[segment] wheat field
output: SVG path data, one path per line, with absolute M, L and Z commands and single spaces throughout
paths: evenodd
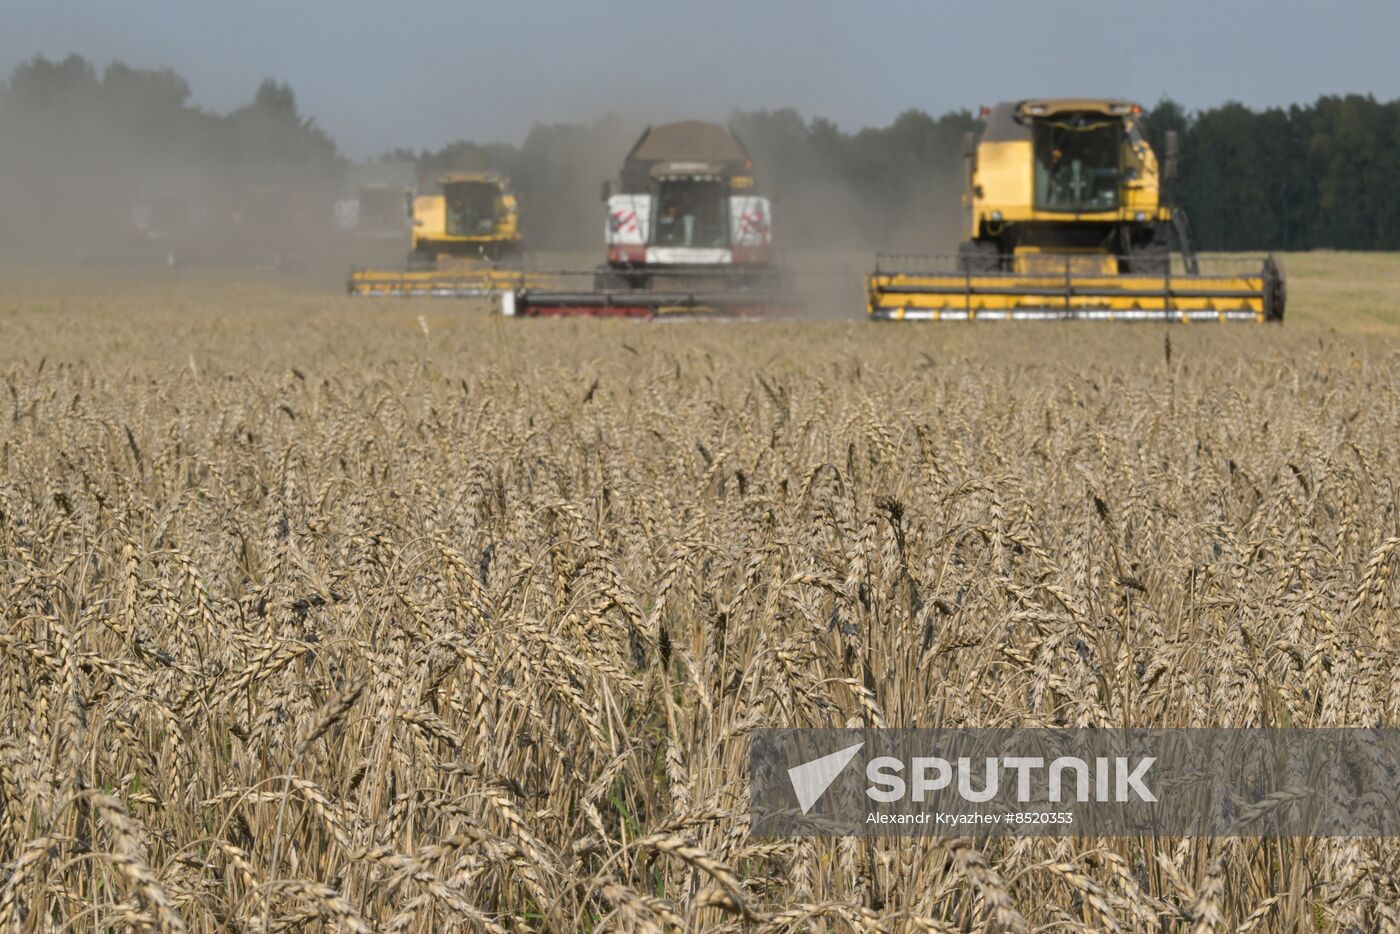
M 740 325 L 506 321 L 469 302 L 353 301 L 312 285 L 206 278 L 19 276 L 0 302 L 0 601 L 0 930 L 685 931 L 1380 931 L 1400 929 L 1400 851 L 1393 840 L 1281 839 L 792 840 L 747 832 L 746 733 L 774 726 L 1395 726 L 1399 717 L 1400 319 L 1394 309 L 1400 257 L 1293 257 L 1290 320 L 1285 326 L 876 325 L 854 320 Z

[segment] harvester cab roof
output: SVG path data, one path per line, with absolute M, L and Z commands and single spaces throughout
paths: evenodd
M 444 186 L 465 183 L 475 183 L 496 185 L 504 187 L 508 185 L 508 179 L 502 173 L 486 170 L 478 171 L 456 171 L 443 174 L 438 177 L 438 183 Z
M 1130 102 L 1115 100 L 1056 99 L 1052 100 L 1030 100 L 1001 104 L 981 111 L 985 122 L 980 138 L 987 142 L 1030 141 L 1033 125 L 1039 123 L 1061 123 L 1085 126 L 1108 123 L 1132 123 L 1128 118 L 1140 115 L 1141 107 Z
M 1038 99 L 1021 101 L 1016 106 L 1016 112 L 1025 117 L 1047 117 L 1069 113 L 1095 113 L 1110 116 L 1122 117 L 1141 113 L 1142 108 L 1137 104 L 1123 100 L 1063 98 L 1061 99 Z
M 673 161 L 657 163 L 651 167 L 650 177 L 655 180 L 724 181 L 727 176 L 724 165 L 716 162 Z

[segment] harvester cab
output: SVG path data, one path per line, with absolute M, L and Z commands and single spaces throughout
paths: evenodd
M 1165 184 L 1175 171 L 1176 139 L 1168 134 L 1165 162 L 1160 165 L 1142 130 L 1140 106 L 1125 101 L 1072 99 L 1007 102 L 985 112 L 985 128 L 965 145 L 964 238 L 955 257 L 882 257 L 867 283 L 869 314 L 877 319 L 1000 319 L 1225 320 L 1261 321 L 1282 319 L 1284 290 L 1281 271 L 1272 256 L 1259 261 L 1223 261 L 1203 274 L 1183 212 L 1167 203 Z
M 524 242 L 520 233 L 516 198 L 511 192 L 504 177 L 492 172 L 451 173 L 439 179 L 440 193 L 415 197 L 412 206 L 412 260 L 424 264 L 463 258 L 496 261 L 516 259 L 524 252 Z
M 451 297 L 493 295 L 506 288 L 516 288 L 524 282 L 523 262 L 525 243 L 520 231 L 517 201 L 505 177 L 492 171 L 456 172 L 438 178 L 436 193 L 413 196 L 410 203 L 411 247 L 406 267 L 390 269 L 353 269 L 348 287 L 352 295 L 372 295 Z
M 727 126 L 695 121 L 648 127 L 626 156 L 618 179 L 604 183 L 602 194 L 606 207 L 606 260 L 592 272 L 592 287 L 547 290 L 527 288 L 502 304 L 508 313 L 523 315 L 610 315 L 648 318 L 669 315 L 759 316 L 773 313 L 788 302 L 785 271 L 771 263 L 771 203 L 757 191 L 752 158 L 736 134 Z
M 770 284 L 771 203 L 756 191 L 752 160 L 739 138 L 728 127 L 693 121 L 648 128 L 627 156 L 619 180 L 605 184 L 604 197 L 607 204 L 607 260 L 598 271 L 599 288 L 648 288 L 655 281 L 675 282 L 705 280 L 720 272 L 724 282 L 742 286 Z
M 1138 271 L 1162 272 L 1168 255 L 1172 211 L 1162 202 L 1159 166 L 1137 123 L 1138 107 L 1120 101 L 1029 101 L 1016 105 L 1002 104 L 990 112 L 980 143 L 970 148 L 969 189 L 964 199 L 971 212 L 966 239 L 961 250 L 963 264 L 975 271 L 1034 269 L 1036 256 L 1045 252 L 1080 256 L 1080 267 L 1105 274 Z

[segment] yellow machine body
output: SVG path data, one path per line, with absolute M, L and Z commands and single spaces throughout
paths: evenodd
M 518 204 L 505 178 L 494 172 L 456 172 L 438 178 L 439 193 L 415 196 L 411 203 L 411 250 L 408 266 L 393 268 L 356 268 L 351 274 L 347 289 L 355 296 L 448 297 L 485 296 L 525 286 L 527 277 L 523 269 L 525 244 L 520 230 Z
M 440 193 L 415 197 L 412 204 L 412 249 L 422 257 L 479 257 L 502 259 L 523 252 L 524 242 L 520 232 L 517 200 L 502 176 L 492 172 L 461 172 L 443 176 L 439 180 Z
M 1171 221 L 1171 212 L 1160 201 L 1161 180 L 1157 158 L 1140 131 L 1138 106 L 1124 101 L 1067 99 L 1050 101 L 1024 101 L 1017 105 L 1003 105 L 990 115 L 989 127 L 971 155 L 970 183 L 963 197 L 967 213 L 966 239 L 975 240 L 997 234 L 1007 225 L 1055 225 L 1071 219 L 1076 223 L 1146 225 Z M 1102 196 L 1067 199 L 1073 205 L 1057 206 L 1045 196 L 1050 168 L 1037 160 L 1036 124 L 1048 124 L 1065 114 L 1072 114 L 1089 129 L 1078 132 L 1110 131 L 1119 136 L 1116 148 L 1118 178 L 1112 186 L 1097 187 Z M 1036 247 L 1022 246 L 1022 250 L 1034 252 Z

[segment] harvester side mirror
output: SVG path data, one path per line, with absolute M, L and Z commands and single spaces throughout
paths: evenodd
M 1165 135 L 1165 160 L 1163 168 L 1163 178 L 1168 181 L 1177 175 L 1180 149 L 1179 133 L 1174 130 L 1168 130 Z

